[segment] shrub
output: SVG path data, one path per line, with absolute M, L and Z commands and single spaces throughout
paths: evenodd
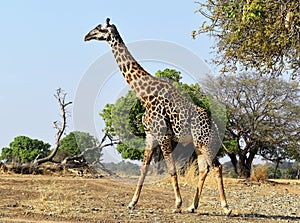
M 268 179 L 268 175 L 266 167 L 263 165 L 258 165 L 257 167 L 253 169 L 250 179 L 251 180 L 259 182 L 262 181 L 266 181 Z
M 229 177 L 234 178 L 238 178 L 238 174 L 236 173 L 234 169 L 231 169 L 228 174 Z

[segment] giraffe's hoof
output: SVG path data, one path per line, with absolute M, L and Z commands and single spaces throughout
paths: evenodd
M 227 215 L 225 216 L 230 216 L 231 215 L 232 209 L 224 208 L 224 213 Z
M 181 212 L 181 208 L 180 207 L 176 207 L 176 208 L 172 210 L 172 212 L 173 214 L 178 213 L 180 214 Z
M 172 213 L 181 213 L 181 209 L 179 208 L 177 208 L 173 210 Z
M 191 206 L 187 208 L 186 211 L 188 213 L 194 213 L 195 212 L 195 208 L 192 206 Z
M 127 206 L 128 209 L 133 210 L 135 209 L 135 205 L 131 203 Z

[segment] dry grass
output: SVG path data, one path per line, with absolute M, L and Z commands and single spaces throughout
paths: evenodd
M 72 211 L 71 209 L 73 205 L 74 201 L 73 196 L 74 198 L 74 191 L 70 190 L 65 186 L 60 184 L 55 181 L 51 182 L 48 186 L 49 187 L 43 188 L 38 191 L 39 193 L 38 199 L 34 200 L 33 199 L 33 204 L 35 204 L 35 209 L 40 212 L 44 213 L 48 213 L 50 215 L 57 214 L 61 215 L 62 214 L 68 214 Z
M 204 186 L 199 207 L 196 214 L 175 214 L 171 212 L 174 206 L 174 194 L 170 180 L 158 181 L 144 185 L 141 197 L 135 210 L 131 211 L 126 207 L 132 197 L 135 186 L 128 178 L 119 179 L 101 178 L 95 179 L 91 178 L 64 176 L 18 175 L 0 175 L 0 222 L 8 223 L 13 222 L 62 222 L 66 223 L 83 222 L 194 222 L 200 221 L 205 222 L 265 222 L 269 223 L 288 222 L 300 222 L 300 213 L 297 207 L 300 190 L 300 181 L 293 181 L 294 183 L 279 184 L 262 183 L 258 184 L 236 179 L 224 179 L 229 205 L 233 210 L 233 217 L 227 218 L 222 212 L 214 174 L 209 174 Z M 183 201 L 183 210 L 189 206 L 195 191 L 193 187 L 197 184 L 198 178 L 195 165 L 189 171 L 185 177 L 180 177 L 180 185 Z
M 266 181 L 268 180 L 268 176 L 266 168 L 264 165 L 258 165 L 257 167 L 252 170 L 252 174 L 251 175 L 250 180 L 258 182 Z
M 199 174 L 197 161 L 194 161 L 188 168 L 185 175 L 180 177 L 179 179 L 181 184 L 192 186 L 196 186 L 199 180 Z M 206 178 L 205 183 L 204 185 L 209 184 L 207 185 L 212 185 L 217 187 L 217 183 L 216 180 L 215 175 L 212 170 L 210 170 Z M 223 173 L 223 177 L 224 179 L 224 175 Z
M 194 162 L 189 166 L 187 171 L 186 171 L 185 175 L 180 177 L 180 181 L 184 183 L 182 184 L 189 185 L 196 185 L 198 181 L 198 174 L 197 161 Z

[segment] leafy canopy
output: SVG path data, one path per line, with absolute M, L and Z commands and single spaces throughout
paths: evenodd
M 32 162 L 38 155 L 43 156 L 44 156 L 48 153 L 50 146 L 50 144 L 49 144 L 37 139 L 32 139 L 26 136 L 19 136 L 14 138 L 14 140 L 10 143 L 8 147 L 3 148 L 1 154 L 1 159 L 5 160 L 8 162 L 23 163 Z
M 93 148 L 97 146 L 97 139 L 93 136 L 86 132 L 76 131 L 70 133 L 65 137 L 61 140 L 60 144 L 59 151 L 63 151 L 66 152 L 66 156 L 73 156 L 78 155 L 84 150 L 88 148 Z M 96 160 L 100 155 L 100 153 L 95 151 L 93 154 L 87 154 L 85 158 L 90 162 L 92 162 Z
M 300 0 L 294 0 L 284 1 L 280 0 L 208 0 L 204 2 L 198 2 L 200 8 L 196 10 L 206 18 L 198 30 L 193 31 L 192 35 L 194 38 L 201 33 L 207 33 L 215 39 L 216 43 L 215 47 L 217 56 L 214 61 L 218 65 L 222 66 L 222 72 L 234 72 L 238 67 L 246 69 L 253 69 L 261 74 L 270 73 L 274 76 L 278 76 L 287 73 L 294 78 L 299 77 L 300 55 Z

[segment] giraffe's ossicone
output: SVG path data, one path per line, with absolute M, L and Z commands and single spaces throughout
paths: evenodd
M 188 209 L 189 212 L 194 212 L 198 205 L 204 182 L 210 167 L 214 170 L 217 179 L 221 202 L 224 212 L 229 215 L 231 211 L 228 207 L 225 196 L 222 175 L 222 167 L 216 156 L 221 144 L 217 127 L 212 120 L 205 109 L 198 107 L 182 96 L 176 88 L 169 83 L 158 79 L 152 76 L 140 66 L 130 53 L 124 43 L 115 25 L 111 24 L 109 19 L 106 19 L 105 23 L 99 25 L 88 33 L 83 40 L 87 41 L 92 40 L 107 41 L 110 45 L 117 63 L 126 81 L 139 99 L 146 110 L 142 120 L 146 135 L 146 145 L 144 159 L 141 168 L 141 173 L 134 196 L 128 207 L 134 208 L 139 198 L 148 167 L 154 152 L 158 147 L 162 150 L 167 166 L 169 172 L 172 178 L 173 186 L 175 194 L 175 205 L 176 211 L 180 211 L 182 200 L 180 193 L 177 177 L 176 169 L 172 155 L 173 147 L 177 142 L 184 143 L 193 142 L 198 159 L 199 171 L 199 181 L 192 205 Z

